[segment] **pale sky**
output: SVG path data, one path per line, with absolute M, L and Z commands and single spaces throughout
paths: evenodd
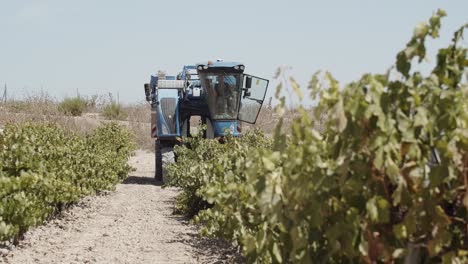
M 75 95 L 77 88 L 82 95 L 118 93 L 122 102 L 132 103 L 144 100 L 143 83 L 148 82 L 150 74 L 164 69 L 168 74 L 177 74 L 184 65 L 220 58 L 242 62 L 246 65 L 246 73 L 271 79 L 277 67 L 287 65 L 293 68 L 292 73 L 304 87 L 312 73 L 318 70 L 329 70 L 343 83 L 357 79 L 361 74 L 384 72 L 395 60 L 396 53 L 403 48 L 411 36 L 417 22 L 426 21 L 437 8 L 445 9 L 449 15 L 442 22 L 441 39 L 428 44 L 429 54 L 434 54 L 435 50 L 448 44 L 454 31 L 463 24 L 468 22 L 468 0 L 389 0 L 385 1 L 371 0 L 313 1 L 239 0 L 235 1 L 209 0 L 188 1 L 112 0 L 0 0 L 0 91 L 7 82 L 9 93 L 18 98 L 27 93 L 33 93 L 42 90 L 59 99 Z

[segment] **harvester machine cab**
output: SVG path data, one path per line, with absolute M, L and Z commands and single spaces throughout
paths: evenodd
M 207 137 L 221 137 L 226 135 L 226 133 L 232 133 L 235 137 L 240 135 L 240 121 L 254 124 L 257 118 L 264 100 L 268 85 L 268 80 L 249 75 L 244 73 L 245 66 L 241 63 L 217 61 L 204 64 L 197 64 L 197 69 L 201 85 L 206 95 L 205 99 L 210 115 L 207 121 Z
M 197 115 L 207 127 L 205 138 L 216 138 L 225 136 L 229 133 L 235 136 L 240 136 L 240 121 L 255 124 L 265 97 L 269 80 L 249 75 L 244 73 L 245 66 L 240 63 L 219 61 L 185 66 L 177 76 L 168 76 L 162 72 L 152 76 L 150 83 L 145 84 L 145 90 L 146 100 L 150 102 L 151 108 L 151 135 L 155 140 L 156 164 L 156 179 L 162 182 L 163 166 L 163 157 L 167 152 L 169 156 L 173 155 L 172 150 L 173 146 L 178 143 L 177 137 L 190 136 L 190 118 Z

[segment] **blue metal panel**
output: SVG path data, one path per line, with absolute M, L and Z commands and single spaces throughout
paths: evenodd
M 158 89 L 158 98 L 177 98 L 178 100 L 178 90 L 176 89 Z
M 237 121 L 212 121 L 214 132 L 215 137 L 220 137 L 228 135 L 226 134 L 231 132 L 233 136 L 240 136 L 240 134 L 237 129 Z

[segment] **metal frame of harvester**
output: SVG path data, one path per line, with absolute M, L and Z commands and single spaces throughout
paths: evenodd
M 268 80 L 250 75 L 244 73 L 245 66 L 241 63 L 218 60 L 214 62 L 210 61 L 193 65 L 186 65 L 178 75 L 170 76 L 161 71 L 156 75 L 152 75 L 150 82 L 144 85 L 146 100 L 151 104 L 151 137 L 155 139 L 155 179 L 163 182 L 163 161 L 162 156 L 163 152 L 171 151 L 178 142 L 177 137 L 190 136 L 190 118 L 196 116 L 200 117 L 202 123 L 207 125 L 207 129 L 203 135 L 207 138 L 216 138 L 225 136 L 229 133 L 235 136 L 240 136 L 241 128 L 240 121 L 254 124 L 257 118 L 264 101 L 269 82 Z

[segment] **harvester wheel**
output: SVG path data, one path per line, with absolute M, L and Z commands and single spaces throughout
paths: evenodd
M 159 140 L 158 140 L 156 141 L 155 142 L 155 177 L 156 181 L 162 182 L 163 180 L 163 171 L 162 152 L 162 148 L 161 144 Z

